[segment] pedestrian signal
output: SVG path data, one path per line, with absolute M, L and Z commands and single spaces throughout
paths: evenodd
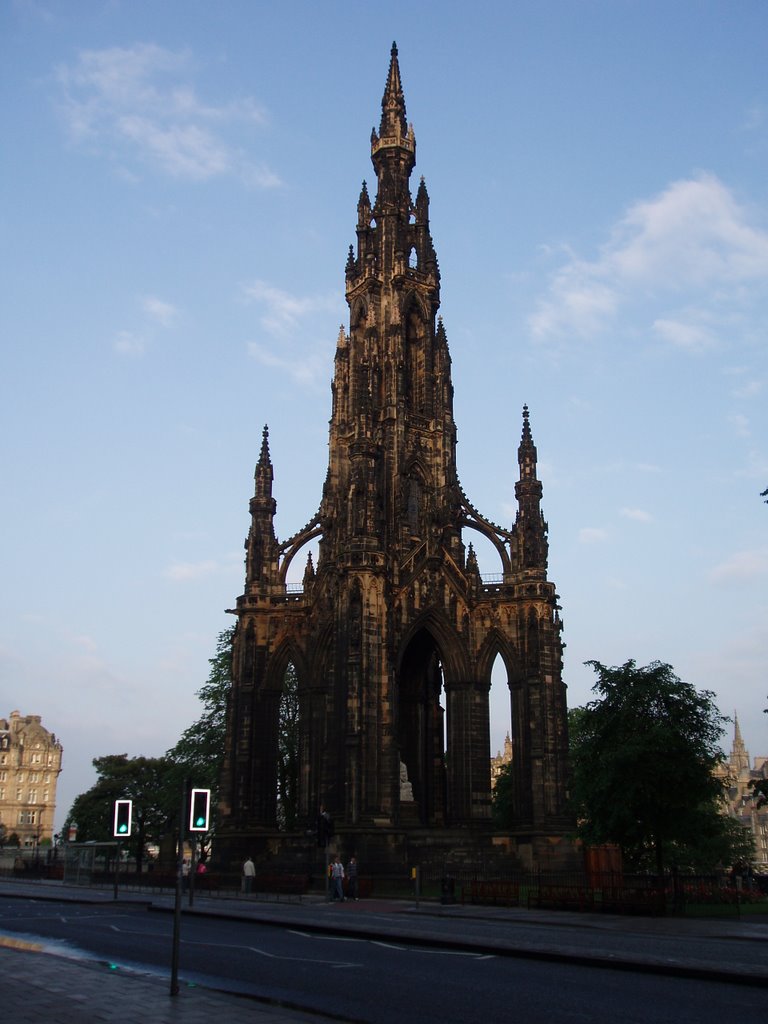
M 210 804 L 211 790 L 207 789 L 194 788 L 191 792 L 189 830 L 193 832 L 205 832 L 209 831 Z
M 120 838 L 126 838 L 131 835 L 132 825 L 132 800 L 128 799 L 115 800 L 114 807 L 113 836 Z

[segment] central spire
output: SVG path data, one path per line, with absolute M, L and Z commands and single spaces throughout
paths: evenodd
M 387 81 L 382 101 L 382 114 L 379 132 L 380 138 L 391 137 L 399 134 L 403 136 L 407 134 L 407 124 L 405 103 L 400 74 L 397 45 L 393 42 L 391 52 L 391 56 Z

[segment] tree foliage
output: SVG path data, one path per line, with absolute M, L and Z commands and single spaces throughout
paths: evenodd
M 172 783 L 178 793 L 187 779 L 193 786 L 211 789 L 213 814 L 218 803 L 218 784 L 225 748 L 227 702 L 232 686 L 232 656 L 235 626 L 221 632 L 218 636 L 215 656 L 209 660 L 210 670 L 208 678 L 197 694 L 203 705 L 203 714 L 183 732 L 179 740 L 165 755 L 172 767 Z
M 298 767 L 299 745 L 299 708 L 298 679 L 294 665 L 290 663 L 285 674 L 279 709 L 277 779 L 277 816 L 279 827 L 288 830 L 295 828 L 298 814 Z
M 728 863 L 734 852 L 733 843 L 742 839 L 719 811 L 723 785 L 713 771 L 724 760 L 719 744 L 727 719 L 720 714 L 709 691 L 698 692 L 693 686 L 680 680 L 669 665 L 657 661 L 639 669 L 633 660 L 613 669 L 591 660 L 598 679 L 593 690 L 599 697 L 571 716 L 572 795 L 582 838 L 591 843 L 619 843 L 629 864 L 646 867 L 650 855 L 659 874 L 668 863 L 678 867 L 703 866 L 703 861 Z
M 181 809 L 181 793 L 186 780 L 193 786 L 212 789 L 212 808 L 216 807 L 218 780 L 224 749 L 227 701 L 232 681 L 231 665 L 234 631 L 233 627 L 222 632 L 217 639 L 216 655 L 209 661 L 211 668 L 208 679 L 197 693 L 203 705 L 203 713 L 197 721 L 183 732 L 177 743 L 162 758 L 130 757 L 126 754 L 109 755 L 92 760 L 98 779 L 90 789 L 76 798 L 68 814 L 65 827 L 77 823 L 79 841 L 112 841 L 114 800 L 125 798 L 133 799 L 133 832 L 127 845 L 137 859 L 137 869 L 141 870 L 146 843 L 156 842 L 178 826 Z
M 495 827 L 504 830 L 514 827 L 514 779 L 512 763 L 507 763 L 500 767 L 492 793 L 492 815 Z
M 174 806 L 171 785 L 171 764 L 165 758 L 129 757 L 126 753 L 95 758 L 92 763 L 97 773 L 97 781 L 90 789 L 76 798 L 68 814 L 65 829 L 72 824 L 77 824 L 79 841 L 113 841 L 114 802 L 118 799 L 131 799 L 133 803 L 133 834 L 125 843 L 136 858 L 137 870 L 141 870 L 147 842 L 157 842 L 169 828 L 178 812 Z

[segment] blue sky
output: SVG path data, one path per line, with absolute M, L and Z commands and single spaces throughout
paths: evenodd
M 495 522 L 512 522 L 522 405 L 529 405 L 550 531 L 550 572 L 562 598 L 570 704 L 588 701 L 595 675 L 583 662 L 666 661 L 688 682 L 715 691 L 723 713 L 737 711 L 750 754 L 768 754 L 768 510 L 758 495 L 768 484 L 766 321 L 768 308 L 768 8 L 764 2 L 638 2 L 310 3 L 7 0 L 0 6 L 4 271 L 0 381 L 0 458 L 3 480 L 0 634 L 0 712 L 38 713 L 65 745 L 57 821 L 93 779 L 90 759 L 106 753 L 161 754 L 199 713 L 195 696 L 243 581 L 243 545 L 262 426 L 269 423 L 280 537 L 294 534 L 316 511 L 325 474 L 333 355 L 339 324 L 346 321 L 344 267 L 362 178 L 374 185 L 368 137 L 378 119 L 391 42 L 397 39 L 408 113 L 417 137 L 417 167 L 430 189 L 432 231 L 441 266 L 443 314 L 453 361 L 460 480 L 474 505 Z M 495 683 L 493 751 L 502 745 L 506 721 Z M 497 571 L 492 555 L 480 547 L 481 571 Z

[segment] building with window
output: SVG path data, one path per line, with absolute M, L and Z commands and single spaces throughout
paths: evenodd
M 722 766 L 721 775 L 727 782 L 725 801 L 727 812 L 752 833 L 755 845 L 754 867 L 761 873 L 768 874 L 768 805 L 757 799 L 750 784 L 768 778 L 768 756 L 757 756 L 751 767 L 750 756 L 743 741 L 737 717 L 734 715 L 734 735 L 730 755 Z
M 52 839 L 56 797 L 56 786 L 62 763 L 62 747 L 56 736 L 43 727 L 39 715 L 22 716 L 19 711 L 12 711 L 9 719 L 0 719 L 0 831 L 5 843 L 15 833 L 22 847 L 33 848 L 43 840 Z

